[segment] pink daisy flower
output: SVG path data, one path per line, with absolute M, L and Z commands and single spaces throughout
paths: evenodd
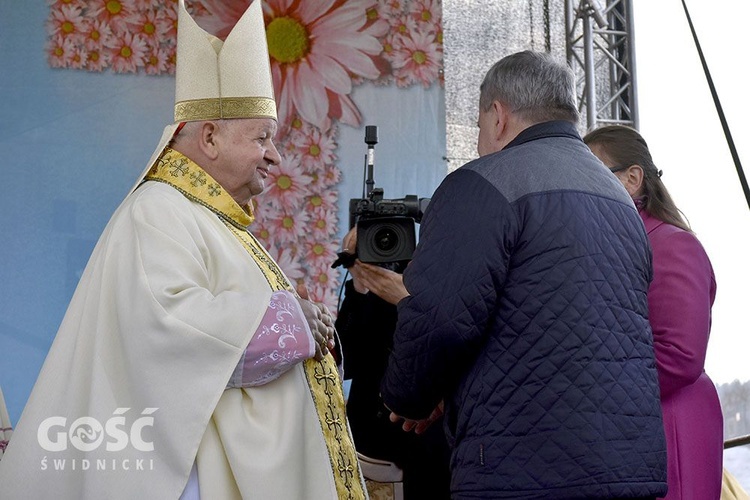
M 166 73 L 171 75 L 175 74 L 176 68 L 176 50 L 174 46 L 168 47 L 167 64 Z
M 378 85 L 389 84 L 392 79 L 393 70 L 392 65 L 397 52 L 402 47 L 402 39 L 403 37 L 394 31 L 389 31 L 381 40 L 383 48 L 382 57 L 388 64 L 388 68 L 381 79 L 376 82 Z
M 316 167 L 305 167 L 305 173 L 311 178 L 310 182 L 308 186 L 310 192 L 314 193 L 320 191 L 324 189 L 321 180 L 324 173 L 324 167 Z
M 125 33 L 124 35 L 114 38 L 110 47 L 111 65 L 113 71 L 121 73 L 135 73 L 139 68 L 144 66 L 147 48 L 145 42 L 139 35 L 131 33 Z
M 394 56 L 393 65 L 398 77 L 405 77 L 413 81 L 422 83 L 425 88 L 429 87 L 433 81 L 437 80 L 442 60 L 439 48 L 432 33 L 422 33 L 418 31 L 413 31 L 410 36 L 402 38 L 403 46 Z
M 296 130 L 291 134 L 290 141 L 294 146 L 294 150 L 301 155 L 302 163 L 306 168 L 313 169 L 321 168 L 336 161 L 336 157 L 334 153 L 337 145 L 334 141 L 336 131 L 332 126 L 327 133 L 322 133 L 317 127 L 307 124 L 300 129 Z
M 133 0 L 91 0 L 88 2 L 89 8 L 88 14 L 108 24 L 116 34 L 127 32 L 130 28 L 129 23 L 135 10 Z
M 256 212 L 256 217 L 251 227 L 251 232 L 263 243 L 266 248 L 271 248 L 273 242 L 271 241 L 272 237 L 271 231 L 266 219 L 262 217 Z
M 409 7 L 409 12 L 414 18 L 423 30 L 428 27 L 431 32 L 440 24 L 441 8 L 440 0 L 413 0 Z
M 75 47 L 70 39 L 59 34 L 49 38 L 47 46 L 46 47 L 49 65 L 53 68 L 61 68 L 68 67 L 75 51 Z
M 101 72 L 110 65 L 110 60 L 109 51 L 102 49 L 103 50 L 95 49 L 90 49 L 87 54 L 86 69 L 90 71 Z
M 437 28 L 435 32 L 435 42 L 439 45 L 441 52 L 443 49 L 443 31 L 442 24 L 438 24 Z
M 352 74 L 369 79 L 378 79 L 380 72 L 372 59 L 381 52 L 381 45 L 375 37 L 362 31 L 367 23 L 367 9 L 375 5 L 375 0 L 350 0 L 346 2 L 323 0 L 316 2 L 291 2 L 287 0 L 267 0 L 264 5 L 267 27 L 267 37 L 275 88 L 279 106 L 279 119 L 283 135 L 295 115 L 325 131 L 329 127 L 331 118 L 353 126 L 359 126 L 361 119 L 360 113 L 349 95 L 352 90 Z
M 367 9 L 366 12 L 367 19 L 366 32 L 378 38 L 385 36 L 389 30 L 389 22 L 379 13 L 383 7 L 379 4 L 376 4 Z
M 60 8 L 51 10 L 51 17 L 47 23 L 47 34 L 54 35 L 70 36 L 82 33 L 85 25 L 81 7 L 72 5 L 61 5 Z
M 318 239 L 330 239 L 336 232 L 338 219 L 334 210 L 319 209 L 311 212 L 309 225 L 312 230 L 313 236 Z
M 282 210 L 265 201 L 260 196 L 253 199 L 255 217 L 255 221 L 252 225 L 252 232 L 264 245 L 268 249 L 280 246 L 279 237 L 275 229 L 274 222 L 284 217 Z
M 305 278 L 305 271 L 302 266 L 300 261 L 294 257 L 295 253 L 293 248 L 286 247 L 276 249 L 272 254 L 277 263 L 284 273 L 290 280 L 294 284 L 300 283 Z
M 386 20 L 390 23 L 392 23 L 394 19 L 399 18 L 403 14 L 405 6 L 404 1 L 400 0 L 379 0 L 379 8 L 378 10 L 380 17 Z
M 401 15 L 392 17 L 390 20 L 391 28 L 390 32 L 395 36 L 407 36 L 411 33 L 417 30 L 417 23 L 415 19 L 407 13 L 402 13 Z
M 157 19 L 157 29 L 162 40 L 171 40 L 176 42 L 177 34 L 177 13 L 176 2 L 173 6 L 168 4 L 162 12 L 162 16 Z
M 169 50 L 158 48 L 153 48 L 148 51 L 145 57 L 145 73 L 151 75 L 156 75 L 163 74 L 168 72 L 168 64 Z
M 88 56 L 88 51 L 82 46 L 77 46 L 73 51 L 73 53 L 70 59 L 70 67 L 76 69 L 83 69 L 87 68 Z
M 401 47 L 402 43 L 401 39 L 404 36 L 400 34 L 395 30 L 388 32 L 382 41 L 383 45 L 383 57 L 391 61 L 396 50 L 397 50 Z
M 309 221 L 309 215 L 302 211 L 297 212 L 287 211 L 281 211 L 274 217 L 272 217 L 267 220 L 272 237 L 280 245 L 285 245 L 297 242 L 307 231 L 307 225 Z
M 256 222 L 267 221 L 278 216 L 280 211 L 278 207 L 271 205 L 263 192 L 261 195 L 256 196 L 251 199 L 252 207 Z
M 310 176 L 306 175 L 300 167 L 299 157 L 295 156 L 288 159 L 284 159 L 279 167 L 271 170 L 266 181 L 267 190 L 264 193 L 264 199 L 273 205 L 282 208 L 292 209 L 300 205 L 301 200 L 310 193 L 308 187 L 311 180 Z
M 325 190 L 339 184 L 341 180 L 342 171 L 336 164 L 328 164 L 320 171 L 315 171 L 315 186 L 322 190 Z
M 328 210 L 335 210 L 338 202 L 338 196 L 336 192 L 329 190 L 313 193 L 305 199 L 304 209 L 310 212 L 321 209 Z
M 305 240 L 303 243 L 303 247 L 304 257 L 308 264 L 316 268 L 322 268 L 326 266 L 329 266 L 337 259 L 336 252 L 337 247 L 331 244 L 330 241 L 326 241 L 321 239 L 322 240 Z
M 106 22 L 93 19 L 86 23 L 83 32 L 85 38 L 84 43 L 85 47 L 89 50 L 93 50 L 100 51 L 112 43 L 113 39 L 112 30 Z
M 162 11 L 146 10 L 147 11 L 135 12 L 131 17 L 129 23 L 132 27 L 132 31 L 139 34 L 150 46 L 155 47 L 159 45 L 162 33 L 160 26 L 163 28 L 163 23 L 160 23 L 160 19 L 164 17 Z
M 330 268 L 330 264 L 326 266 L 313 269 L 310 269 L 306 283 L 312 300 L 326 304 L 331 311 L 336 311 L 337 297 L 336 293 L 338 286 L 338 271 Z

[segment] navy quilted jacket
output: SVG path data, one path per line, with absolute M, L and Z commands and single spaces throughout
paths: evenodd
M 548 122 L 528 128 L 500 152 L 479 158 L 447 176 L 434 195 L 421 226 L 419 247 L 403 278 L 410 295 L 399 303 L 394 347 L 381 388 L 386 405 L 398 414 L 413 418 L 424 418 L 444 399 L 446 432 L 453 448 L 451 489 L 454 498 L 600 498 L 660 496 L 666 492 L 666 453 L 646 295 L 651 276 L 651 256 L 643 224 L 631 200 L 619 181 L 592 155 L 570 122 Z

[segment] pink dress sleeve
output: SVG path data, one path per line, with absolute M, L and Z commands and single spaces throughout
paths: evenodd
M 227 388 L 249 387 L 263 385 L 276 379 L 297 364 L 315 355 L 315 343 L 306 319 L 299 303 L 292 293 L 284 290 L 273 293 L 272 297 L 260 324 L 243 354 L 229 381 Z
M 654 344 L 662 398 L 666 397 L 675 391 L 696 381 L 703 371 L 711 323 L 711 308 L 715 294 L 716 286 L 711 264 L 702 246 L 694 236 L 687 232 L 670 228 L 674 231 L 653 242 L 654 278 L 648 293 L 649 317 L 653 332 Z

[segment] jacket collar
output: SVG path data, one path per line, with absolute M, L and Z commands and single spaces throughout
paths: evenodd
M 536 124 L 529 127 L 520 132 L 512 141 L 503 148 L 505 150 L 534 140 L 552 137 L 566 137 L 582 141 L 574 123 L 561 120 L 555 120 Z
M 657 228 L 666 223 L 652 216 L 643 208 L 639 208 L 639 214 L 643 220 L 644 224 L 647 234 L 649 234 Z

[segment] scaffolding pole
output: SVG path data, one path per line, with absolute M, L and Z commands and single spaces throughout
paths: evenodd
M 586 130 L 590 131 L 602 125 L 619 124 L 639 128 L 632 4 L 632 0 L 606 0 L 606 5 L 597 0 L 565 0 L 566 44 L 567 60 L 575 75 L 576 88 L 579 110 L 585 118 Z

